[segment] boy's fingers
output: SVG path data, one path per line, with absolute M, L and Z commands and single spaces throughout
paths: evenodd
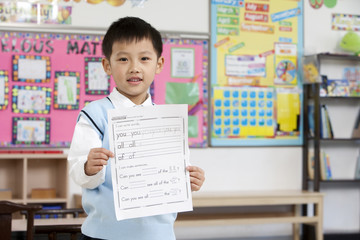
M 201 168 L 194 166 L 188 166 L 187 169 L 189 172 L 191 177 L 195 177 L 201 180 L 204 180 L 205 179 L 204 172 Z
M 187 166 L 187 170 L 190 172 L 199 172 L 203 174 L 204 173 L 203 169 L 199 168 L 201 167 L 193 166 Z
M 102 148 L 94 148 L 90 150 L 90 153 L 99 154 L 105 154 L 107 158 L 110 157 L 114 157 L 114 154 L 110 151 L 108 149 Z
M 199 179 L 194 177 L 191 177 L 190 180 L 191 183 L 197 185 L 201 185 L 202 181 L 202 180 Z

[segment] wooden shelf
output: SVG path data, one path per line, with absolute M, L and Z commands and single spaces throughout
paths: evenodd
M 25 204 L 57 204 L 63 206 L 64 208 L 68 206 L 68 172 L 67 155 L 63 154 L 0 154 L 0 189 L 7 189 L 12 191 L 12 201 Z M 36 188 L 45 189 L 56 189 L 56 197 L 54 198 L 31 199 L 31 191 Z
M 360 57 L 355 55 L 345 54 L 341 54 L 325 53 L 321 53 L 317 55 L 320 58 L 324 58 L 337 60 L 341 60 L 356 61 L 360 61 Z
M 344 183 L 349 184 L 347 183 L 354 184 L 360 184 L 360 179 L 333 179 L 331 180 L 319 180 L 320 183 L 327 184 L 340 183 Z M 314 180 L 312 179 L 308 179 L 308 181 L 312 182 Z
M 44 199 L 27 199 L 27 203 L 35 203 L 44 204 L 61 203 L 66 203 L 67 201 L 67 199 L 65 198 L 48 198 Z
M 325 138 L 327 139 L 322 138 L 318 140 L 321 140 L 319 141 L 326 142 L 355 142 L 360 141 L 360 138 Z M 315 140 L 315 138 L 314 137 L 310 137 L 310 138 L 307 139 L 309 140 Z
M 323 100 L 360 100 L 360 97 L 352 96 L 322 96 L 318 99 Z
M 320 180 L 321 183 L 326 183 L 324 184 L 330 183 L 328 184 L 335 183 L 350 183 L 359 184 L 360 182 L 360 180 L 358 179 L 335 179 L 333 180 Z

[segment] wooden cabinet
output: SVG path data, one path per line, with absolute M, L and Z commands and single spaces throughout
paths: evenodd
M 58 205 L 65 209 L 68 205 L 68 170 L 67 155 L 61 154 L 0 154 L 0 190 L 10 190 L 12 193 L 12 201 L 25 204 Z M 54 190 L 56 195 L 52 197 L 46 197 L 46 193 L 42 198 L 32 198 L 32 192 L 35 188 L 39 191 Z

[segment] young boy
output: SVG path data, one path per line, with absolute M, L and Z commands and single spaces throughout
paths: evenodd
M 92 102 L 81 111 L 75 129 L 68 157 L 70 165 L 70 174 L 74 181 L 83 188 L 82 201 L 84 209 L 88 215 L 82 226 L 82 239 L 150 240 L 168 240 L 175 239 L 173 225 L 176 218 L 176 213 L 117 221 L 115 215 L 111 177 L 111 172 L 108 159 L 114 156 L 109 149 L 107 122 L 107 110 L 120 107 L 153 106 L 148 90 L 156 74 L 160 73 L 163 67 L 164 61 L 162 55 L 162 41 L 160 33 L 149 24 L 139 18 L 131 17 L 124 17 L 113 23 L 109 28 L 103 40 L 102 49 L 105 56 L 102 62 L 105 72 L 113 77 L 116 86 L 108 97 Z M 188 166 L 192 191 L 199 191 L 205 179 L 203 170 L 194 166 Z

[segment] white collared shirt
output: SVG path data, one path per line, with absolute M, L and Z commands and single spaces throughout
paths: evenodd
M 106 164 L 101 171 L 96 174 L 92 176 L 86 175 L 84 169 L 84 165 L 87 160 L 88 152 L 93 148 L 102 148 L 102 141 L 96 131 L 92 127 L 86 119 L 80 118 L 75 127 L 74 133 L 68 155 L 69 169 L 70 175 L 75 182 L 77 184 L 84 188 L 88 188 L 92 189 L 97 187 L 105 181 L 105 178 Z M 115 87 L 109 96 L 108 96 L 114 106 L 115 109 L 122 107 L 131 107 L 138 106 L 134 104 L 131 100 L 126 97 L 118 92 Z M 140 106 L 152 106 L 152 101 L 149 93 L 148 96 L 144 103 Z

